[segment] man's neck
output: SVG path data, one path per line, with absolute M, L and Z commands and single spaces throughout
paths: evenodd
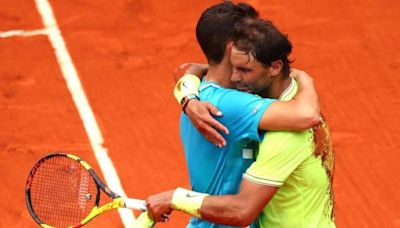
M 221 63 L 214 65 L 210 65 L 208 71 L 206 75 L 206 81 L 210 82 L 214 82 L 225 88 L 235 88 L 235 85 L 231 82 L 230 78 L 232 73 L 232 66 L 230 62 L 230 61 L 225 58 L 221 61 Z
M 264 97 L 279 99 L 279 98 L 282 94 L 289 86 L 291 82 L 292 78 L 290 77 L 285 77 L 285 79 L 281 79 L 283 78 L 283 75 L 279 75 L 276 80 L 272 82 L 271 86 L 267 89 L 261 92 L 260 94 L 263 98 Z

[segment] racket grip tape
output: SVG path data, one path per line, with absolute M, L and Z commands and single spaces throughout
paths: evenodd
M 146 202 L 143 200 L 134 199 L 126 198 L 128 199 L 124 199 L 125 205 L 125 207 L 130 209 L 146 211 L 147 210 L 146 206 Z
M 154 227 L 155 223 L 149 216 L 147 212 L 142 212 L 136 220 L 133 226 L 133 228 L 150 228 Z

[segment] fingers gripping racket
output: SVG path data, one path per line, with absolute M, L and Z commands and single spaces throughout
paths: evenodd
M 88 163 L 76 156 L 69 154 L 53 153 L 47 155 L 39 160 L 32 169 L 28 177 L 25 190 L 27 207 L 34 220 L 43 227 L 79 227 L 87 223 L 96 216 L 112 209 L 121 208 L 128 208 L 136 210 L 146 211 L 145 201 L 136 199 L 129 199 L 123 198 L 110 190 L 99 178 Z M 112 199 L 112 201 L 101 206 L 99 206 L 101 191 L 106 195 Z M 146 216 L 146 221 L 140 221 L 144 224 L 138 224 L 134 227 L 151 227 L 155 224 Z

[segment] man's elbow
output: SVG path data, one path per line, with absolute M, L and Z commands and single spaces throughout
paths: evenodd
M 245 227 L 249 226 L 254 220 L 256 217 L 249 212 L 245 210 L 243 210 L 239 212 L 232 218 L 232 225 L 236 226 Z
M 309 109 L 304 110 L 302 111 L 303 115 L 303 119 L 302 123 L 305 125 L 301 127 L 305 129 L 316 127 L 315 126 L 319 125 L 320 121 L 320 114 L 319 110 L 317 110 L 309 108 Z
M 310 115 L 307 121 L 308 123 L 308 127 L 306 128 L 312 128 L 318 126 L 320 123 L 320 116 L 319 112 L 317 113 L 316 113 L 312 115 Z

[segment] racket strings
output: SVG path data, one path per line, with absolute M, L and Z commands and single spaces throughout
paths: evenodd
M 95 182 L 86 169 L 78 162 L 65 156 L 55 156 L 49 158 L 40 165 L 33 176 L 30 193 L 31 199 L 31 204 L 33 209 L 38 216 L 44 223 L 57 227 L 66 227 L 79 224 L 90 212 L 96 204 L 96 198 L 98 190 Z

